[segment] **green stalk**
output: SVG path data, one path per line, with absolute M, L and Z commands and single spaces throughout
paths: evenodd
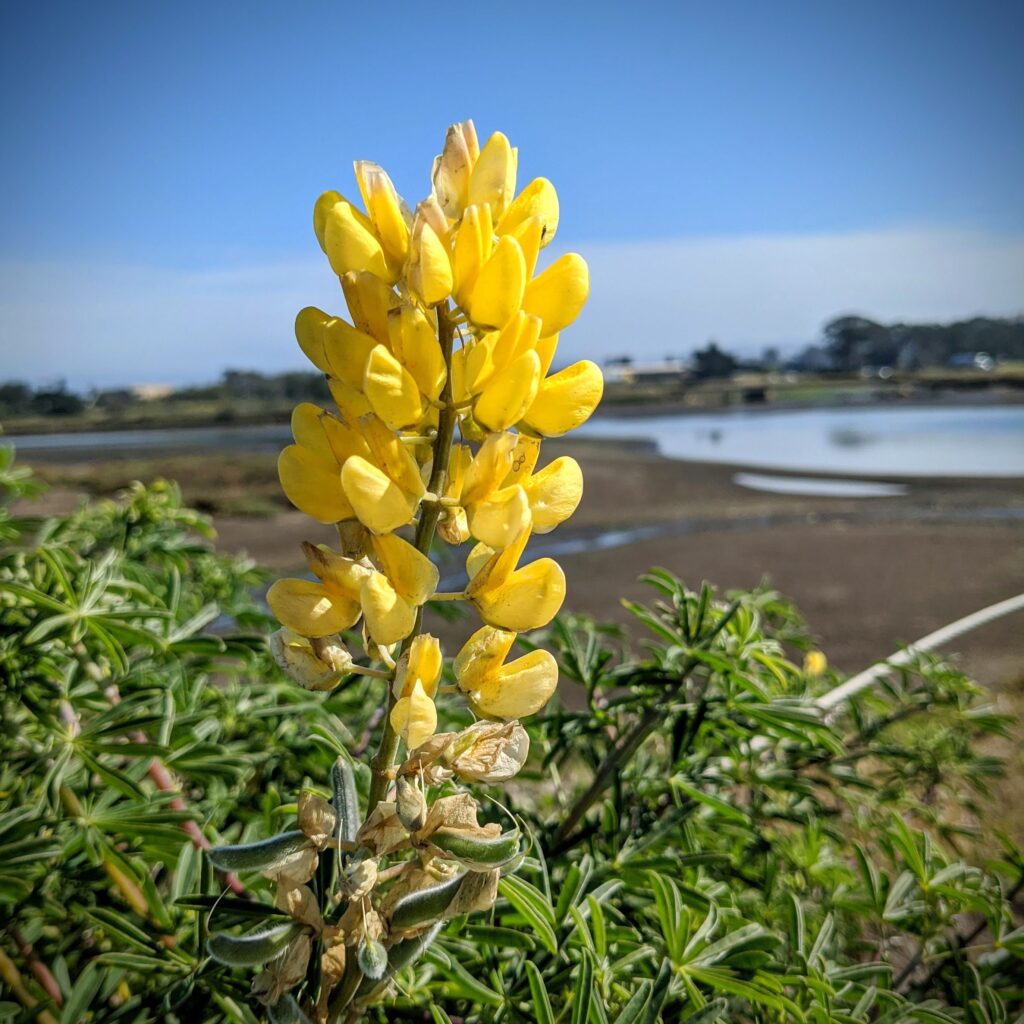
M 443 404 L 434 441 L 432 469 L 427 490 L 441 496 L 446 481 L 457 413 L 452 404 L 451 373 L 454 328 L 445 305 L 437 307 L 438 337 L 447 370 L 445 383 L 440 398 Z M 378 747 L 371 761 L 372 776 L 367 811 L 368 817 L 384 797 L 390 783 L 389 772 L 395 761 L 399 739 L 390 722 L 390 714 L 396 700 L 393 692 L 389 687 L 383 734 Z M 429 553 L 441 511 L 440 502 L 423 502 L 414 540 L 415 547 L 423 554 Z M 399 656 L 405 653 L 421 629 L 422 613 L 421 607 L 417 612 L 413 630 L 403 642 Z

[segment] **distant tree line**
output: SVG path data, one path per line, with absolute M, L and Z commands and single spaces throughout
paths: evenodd
M 224 372 L 218 383 L 178 389 L 156 400 L 173 402 L 226 404 L 240 400 L 295 402 L 310 401 L 322 404 L 329 401 L 330 395 L 324 376 L 313 372 L 289 372 L 278 374 L 264 374 L 254 371 L 230 369 Z M 61 416 L 80 414 L 91 407 L 111 411 L 124 410 L 155 400 L 146 389 L 97 389 L 81 394 L 69 390 L 65 382 L 33 388 L 28 383 L 13 381 L 0 384 L 0 418 L 16 416 Z
M 715 341 L 692 351 L 688 357 L 666 356 L 666 366 L 677 364 L 683 374 L 697 380 L 729 377 L 736 371 L 768 371 L 785 369 L 804 372 L 846 374 L 885 367 L 901 371 L 914 371 L 928 368 L 971 365 L 967 357 L 983 353 L 994 363 L 1004 360 L 1024 360 L 1024 317 L 1000 318 L 979 317 L 947 324 L 883 324 L 861 316 L 842 316 L 825 323 L 820 341 L 807 346 L 790 358 L 784 358 L 777 347 L 766 348 L 758 358 L 744 358 L 728 352 Z M 629 366 L 635 364 L 632 356 L 608 360 L 608 365 Z

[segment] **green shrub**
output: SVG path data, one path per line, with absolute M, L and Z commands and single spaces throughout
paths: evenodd
M 454 918 L 393 980 L 393 997 L 367 1019 L 424 1021 L 695 1022 L 1009 1021 L 1021 1011 L 1024 939 L 1012 909 L 1024 877 L 1022 853 L 985 830 L 987 783 L 1001 768 L 978 744 L 1007 726 L 978 688 L 946 661 L 924 657 L 824 720 L 811 701 L 839 678 L 805 673 L 798 663 L 812 640 L 792 605 L 769 591 L 719 596 L 710 586 L 691 592 L 665 572 L 649 575 L 659 601 L 633 610 L 644 640 L 568 615 L 545 638 L 562 665 L 564 702 L 530 724 L 532 759 L 513 787 L 493 790 L 532 837 L 532 847 L 500 884 L 500 899 L 488 917 Z M 216 871 L 196 845 L 257 840 L 290 829 L 302 787 L 327 795 L 336 758 L 371 748 L 379 727 L 380 681 L 351 682 L 326 696 L 308 693 L 279 677 L 263 641 L 273 626 L 257 598 L 264 576 L 248 562 L 216 553 L 207 519 L 183 507 L 174 485 L 154 485 L 46 522 L 0 511 L 0 899 L 6 924 L 0 937 L 1 1021 L 258 1021 L 264 1011 L 248 994 L 251 970 L 220 965 L 206 955 L 208 933 L 284 922 L 269 902 L 269 883 L 253 870 L 236 880 Z M 33 486 L 2 453 L 0 484 L 9 499 Z M 293 1004 L 312 1014 L 318 957 Z M 334 857 L 325 855 L 314 883 L 323 894 L 333 891 Z M 357 792 L 365 800 L 366 778 L 356 773 Z

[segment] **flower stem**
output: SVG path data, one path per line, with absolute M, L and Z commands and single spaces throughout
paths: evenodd
M 454 328 L 444 303 L 437 307 L 438 337 L 446 367 L 446 380 L 439 400 L 442 405 L 439 415 L 437 433 L 434 439 L 432 468 L 427 490 L 435 494 L 442 494 L 447 476 L 452 442 L 457 415 L 452 405 L 451 368 Z M 389 689 L 387 709 L 384 720 L 384 728 L 378 748 L 371 761 L 372 776 L 367 811 L 368 817 L 386 794 L 390 783 L 389 772 L 395 760 L 399 739 L 390 721 L 390 714 L 396 700 L 393 692 Z M 423 554 L 428 555 L 442 508 L 439 503 L 424 503 L 415 533 L 414 546 Z M 421 607 L 417 612 L 413 630 L 403 642 L 400 655 L 406 652 L 421 628 L 422 612 Z

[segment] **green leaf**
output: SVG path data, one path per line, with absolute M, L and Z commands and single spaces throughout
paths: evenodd
M 583 948 L 582 957 L 578 966 L 572 1004 L 571 1024 L 587 1024 L 590 1014 L 591 1004 L 594 998 L 594 959 L 588 948 Z
M 98 991 L 103 980 L 103 976 L 95 962 L 90 962 L 78 978 L 65 1003 L 60 1018 L 60 1024 L 78 1024 L 85 1019 L 87 1011 L 91 1005 Z
M 509 876 L 502 879 L 499 884 L 500 894 L 510 903 L 535 931 L 543 946 L 554 956 L 557 952 L 557 943 L 553 926 L 553 910 L 541 892 L 529 883 L 514 876 Z
M 730 820 L 746 825 L 752 824 L 748 815 L 740 809 L 717 797 L 697 789 L 678 776 L 674 776 L 670 781 L 672 786 L 690 798 L 709 807 L 722 816 Z
M 539 969 L 531 959 L 524 963 L 531 994 L 532 1010 L 538 1024 L 554 1024 L 554 1016 L 544 980 Z

